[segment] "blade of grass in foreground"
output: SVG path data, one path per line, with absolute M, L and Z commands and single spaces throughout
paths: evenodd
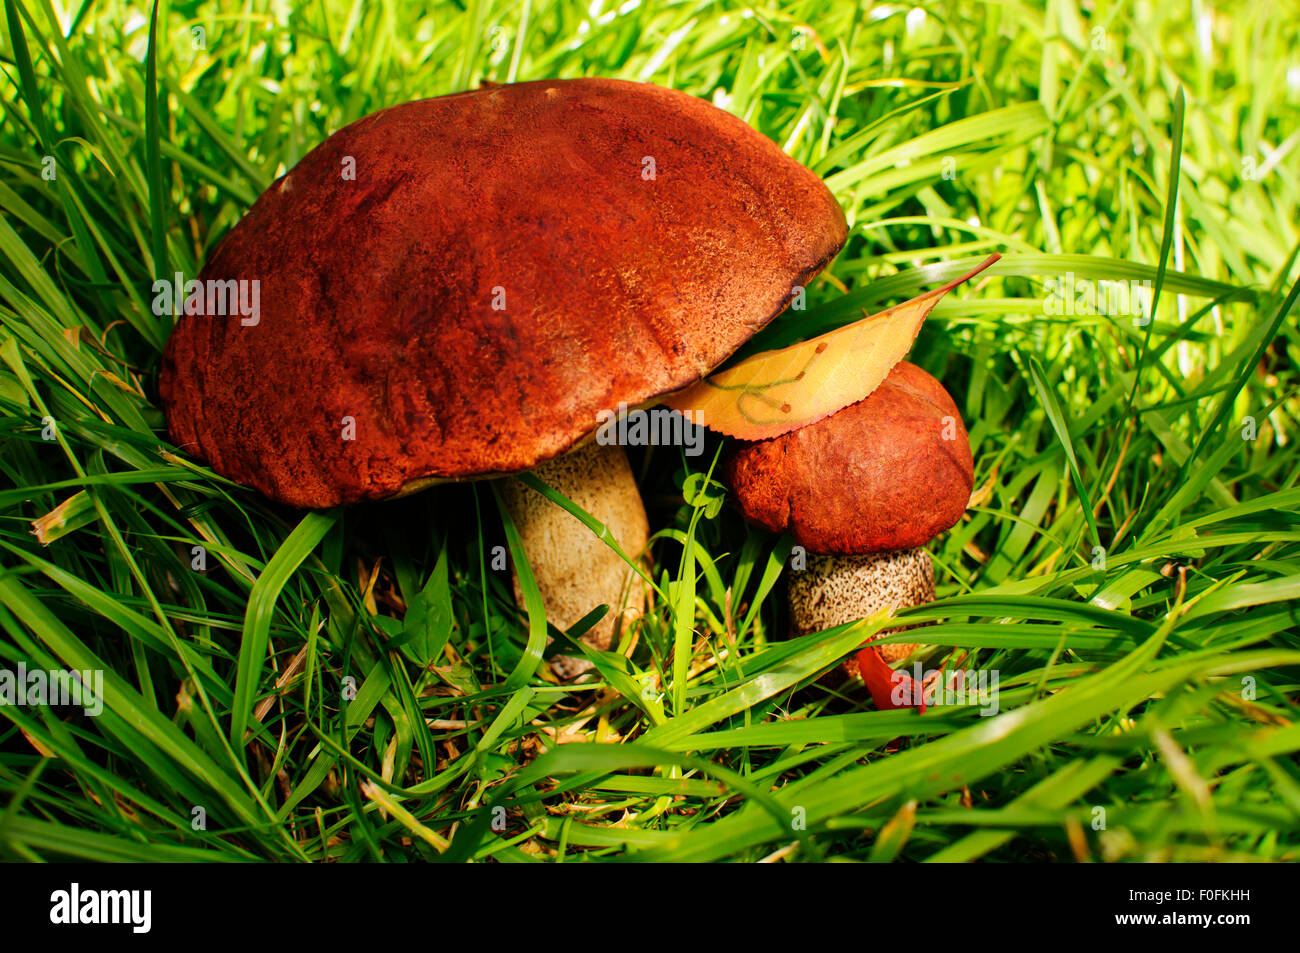
M 539 589 L 517 529 L 495 482 L 491 488 L 502 522 L 513 562 L 524 598 L 528 625 L 528 639 L 521 658 L 504 682 L 503 688 L 507 691 L 514 692 L 524 687 L 539 667 L 547 638 L 547 625 L 546 612 Z
M 166 195 L 164 187 L 160 145 L 160 123 L 157 66 L 157 32 L 158 0 L 154 1 L 150 17 L 148 45 L 146 54 L 145 103 L 146 116 L 145 139 L 148 182 L 151 244 L 153 255 L 153 271 L 156 277 L 168 276 L 170 272 L 167 248 L 165 207 Z
M 246 733 L 263 669 L 275 605 L 285 584 L 338 519 L 336 511 L 310 512 L 285 540 L 260 575 L 250 594 L 244 621 L 231 714 L 231 742 L 237 752 L 243 752 L 246 741 Z
M 1045 413 L 1064 450 L 1069 466 L 1070 475 L 1081 502 L 1084 516 L 1095 548 L 1102 546 L 1093 512 L 1094 508 L 1082 475 L 1065 419 L 1058 401 L 1048 384 L 1041 365 L 1036 357 L 1031 354 L 1028 358 L 1029 371 Z

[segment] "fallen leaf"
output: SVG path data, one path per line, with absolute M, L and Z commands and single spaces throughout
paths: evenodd
M 968 273 L 939 288 L 854 323 L 790 347 L 757 354 L 662 401 L 672 409 L 686 413 L 693 422 L 730 436 L 746 440 L 764 440 L 806 426 L 866 398 L 908 353 L 926 317 L 947 292 L 975 276 L 1001 258 L 996 253 Z

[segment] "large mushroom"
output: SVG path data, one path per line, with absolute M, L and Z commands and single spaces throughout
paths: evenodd
M 601 520 L 633 558 L 647 545 L 646 515 L 622 449 L 589 443 L 603 412 L 643 405 L 700 379 L 767 323 L 840 249 L 846 234 L 844 215 L 820 179 L 736 117 L 681 92 L 624 81 L 580 78 L 499 86 L 395 106 L 356 121 L 328 138 L 267 190 L 210 256 L 166 348 L 159 387 L 174 441 L 218 472 L 284 503 L 313 509 L 401 495 L 443 481 L 494 477 L 530 469 Z M 634 606 L 639 597 L 625 564 L 578 521 L 518 484 L 504 491 L 554 625 L 565 629 L 598 604 Z M 226 304 L 233 289 L 257 289 L 257 320 Z M 585 636 L 595 646 L 609 645 L 618 611 Z
M 740 445 L 724 461 L 724 476 L 745 519 L 778 534 L 787 530 L 808 555 L 806 568 L 793 572 L 788 585 L 791 626 L 794 634 L 807 634 L 866 617 L 888 608 L 897 609 L 934 600 L 934 569 L 925 545 L 957 522 L 967 507 L 973 484 L 973 462 L 968 436 L 954 402 L 939 382 L 917 366 L 901 361 L 867 398 L 817 422 L 772 439 Z M 890 644 L 875 649 L 886 662 L 896 662 L 915 651 L 917 644 Z

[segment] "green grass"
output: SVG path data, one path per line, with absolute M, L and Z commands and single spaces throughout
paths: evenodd
M 1300 20 L 1245 2 L 1199 3 L 934 3 L 860 10 L 851 2 L 449 2 L 179 3 L 145 6 L 5 0 L 0 84 L 0 667 L 104 669 L 105 713 L 92 719 L 49 708 L 0 707 L 0 856 L 7 859 L 208 860 L 761 860 L 1279 860 L 1300 858 L 1300 493 L 1297 259 L 1300 242 Z M 865 691 L 818 682 L 868 629 L 785 639 L 782 569 L 790 544 L 744 526 L 703 476 L 714 458 L 633 453 L 651 515 L 656 603 L 630 652 L 597 656 L 600 681 L 568 690 L 541 677 L 546 628 L 534 593 L 519 611 L 492 547 L 518 545 L 489 484 L 444 487 L 388 504 L 307 515 L 272 506 L 170 448 L 156 398 L 158 354 L 171 328 L 148 307 L 154 275 L 191 274 L 262 189 L 334 129 L 381 106 L 493 82 L 582 74 L 653 80 L 724 104 L 826 178 L 852 225 L 848 246 L 810 291 L 810 310 L 777 319 L 745 353 L 810 337 L 954 276 L 995 249 L 1003 261 L 934 310 L 912 358 L 945 382 L 971 431 L 978 493 L 964 521 L 934 544 L 940 600 L 905 617 L 929 622 L 930 661 L 999 671 L 1001 715 L 985 719 L 969 706 L 877 713 Z M 1045 286 L 1069 272 L 1082 279 L 1152 281 L 1155 319 L 1045 314 Z

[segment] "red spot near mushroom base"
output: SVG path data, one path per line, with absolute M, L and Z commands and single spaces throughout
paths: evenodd
M 866 647 L 859 651 L 856 656 L 860 674 L 868 689 L 878 710 L 893 710 L 905 708 L 918 708 L 922 715 L 926 709 L 923 685 L 904 672 L 891 669 L 875 647 Z M 904 701 L 895 701 L 896 687 L 901 697 Z

